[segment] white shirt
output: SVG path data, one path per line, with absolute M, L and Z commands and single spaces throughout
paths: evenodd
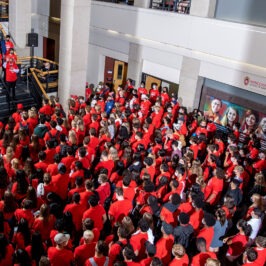
M 252 228 L 252 230 L 251 234 L 249 238 L 253 240 L 255 239 L 261 227 L 261 218 L 251 218 L 248 222 L 249 226 L 250 224 Z

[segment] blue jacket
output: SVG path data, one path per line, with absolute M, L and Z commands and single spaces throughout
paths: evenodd
M 114 100 L 108 100 L 105 105 L 105 112 L 109 115 L 111 112 L 113 108 L 115 103 Z

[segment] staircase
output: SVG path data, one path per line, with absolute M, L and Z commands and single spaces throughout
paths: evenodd
M 38 107 L 39 104 L 36 101 L 33 96 L 31 92 L 33 85 L 31 80 L 25 81 L 18 79 L 16 87 L 16 100 L 12 100 L 12 102 L 9 98 L 9 93 L 7 88 L 6 85 L 2 79 L 0 79 L 0 121 L 6 121 L 10 115 L 11 114 L 16 111 L 16 107 L 17 103 L 22 103 L 23 105 L 25 110 L 27 110 L 34 106 L 34 107 Z

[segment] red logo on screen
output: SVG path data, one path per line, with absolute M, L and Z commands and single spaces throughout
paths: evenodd
M 247 75 L 244 79 L 244 84 L 247 86 L 249 83 L 250 79 Z

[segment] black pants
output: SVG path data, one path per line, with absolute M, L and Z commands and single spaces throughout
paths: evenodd
M 9 90 L 9 94 L 10 98 L 14 98 L 13 99 L 15 98 L 15 93 L 16 81 L 12 82 L 6 82 Z

